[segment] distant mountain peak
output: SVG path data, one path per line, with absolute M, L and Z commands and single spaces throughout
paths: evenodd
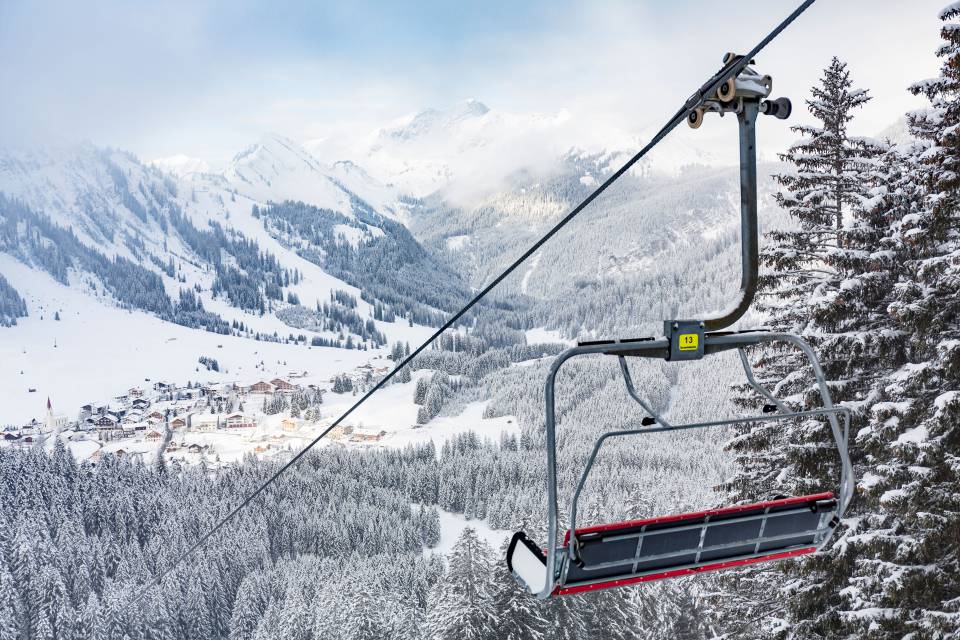
M 466 117 L 479 117 L 484 115 L 490 111 L 489 107 L 482 102 L 471 97 L 459 105 L 454 111 L 459 113 Z
M 179 176 L 183 176 L 196 173 L 208 173 L 210 170 L 210 166 L 206 161 L 183 154 L 176 154 L 170 156 L 153 159 L 148 164 L 155 166 L 165 171 Z
M 398 140 L 408 140 L 433 134 L 442 131 L 453 129 L 466 122 L 482 118 L 492 112 L 485 104 L 475 99 L 469 99 L 446 109 L 427 108 L 420 111 L 397 126 L 382 129 L 379 133 L 379 137 Z
M 303 164 L 315 170 L 321 170 L 323 166 L 303 146 L 284 136 L 274 133 L 263 134 L 260 139 L 237 154 L 232 160 L 228 172 L 236 172 L 242 165 L 260 164 L 265 162 L 273 164 L 279 163 L 287 167 Z

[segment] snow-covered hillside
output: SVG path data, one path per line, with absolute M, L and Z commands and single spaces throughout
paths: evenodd
M 459 272 L 475 286 L 483 283 L 541 229 L 562 215 L 606 176 L 644 136 L 621 137 L 621 151 L 571 151 L 571 114 L 512 114 L 470 100 L 445 110 L 428 109 L 380 128 L 357 146 L 353 159 L 321 158 L 330 147 L 322 142 L 301 144 L 274 134 L 263 135 L 218 172 L 187 156 L 174 156 L 145 164 L 129 153 L 90 144 L 0 150 L 0 192 L 77 237 L 74 248 L 58 247 L 68 266 L 57 271 L 44 251 L 63 237 L 31 227 L 38 240 L 28 247 L 23 236 L 8 238 L 3 273 L 30 305 L 30 318 L 20 320 L 25 349 L 32 350 L 30 327 L 40 309 L 96 315 L 109 306 L 124 316 L 131 336 L 175 322 L 200 343 L 222 340 L 195 327 L 231 334 L 236 340 L 268 341 L 306 351 L 307 345 L 360 345 L 370 348 L 410 337 L 409 322 L 435 324 L 460 301 Z M 687 172 L 676 178 L 655 177 L 646 164 L 549 246 L 514 280 L 505 283 L 505 291 L 543 300 L 546 323 L 575 332 L 638 323 L 637 314 L 611 310 L 616 319 L 597 318 L 592 328 L 582 327 L 576 305 L 549 310 L 568 295 L 591 307 L 597 294 L 578 285 L 595 278 L 623 284 L 648 281 L 666 266 L 685 271 L 698 258 L 680 247 L 732 255 L 737 215 L 736 184 L 726 170 Z M 163 300 L 148 305 L 103 272 L 104 264 L 123 259 L 120 279 L 155 279 Z M 668 169 L 705 158 L 683 138 L 675 149 L 658 149 L 658 162 Z M 667 292 L 667 300 L 631 302 L 657 312 L 677 304 L 677 292 Z M 34 286 L 45 269 L 65 290 L 51 299 L 48 287 Z M 386 254 L 395 256 L 382 278 L 372 271 Z M 267 207 L 269 202 L 297 201 L 316 208 L 308 211 L 300 205 Z M 117 309 L 145 309 L 160 318 L 146 322 L 146 314 Z M 339 294 L 353 307 L 343 309 L 332 299 Z M 702 286 L 712 286 L 711 274 L 701 274 Z M 621 233 L 626 220 L 632 232 Z
M 187 172 L 180 176 L 143 163 L 129 153 L 89 145 L 0 150 L 0 272 L 27 303 L 28 315 L 3 333 L 4 362 L 18 362 L 2 372 L 18 395 L 18 402 L 4 407 L 3 422 L 37 416 L 43 407 L 29 400 L 48 394 L 90 397 L 95 388 L 106 393 L 145 376 L 167 376 L 181 381 L 195 368 L 196 357 L 223 343 L 237 349 L 237 368 L 261 361 L 252 352 L 283 351 L 277 362 L 317 359 L 310 346 L 336 345 L 370 349 L 421 335 L 424 331 L 391 309 L 388 319 L 374 318 L 374 297 L 365 295 L 341 257 L 336 276 L 331 275 L 321 256 L 302 257 L 301 251 L 275 239 L 255 212 L 272 201 L 302 200 L 344 219 L 329 231 L 331 245 L 346 254 L 395 231 L 404 234 L 403 243 L 416 242 L 392 219 L 406 215 L 391 191 L 349 162 L 325 167 L 301 147 L 275 136 L 268 136 L 245 151 L 221 174 Z M 310 322 L 291 324 L 286 309 L 298 309 Z M 90 376 L 91 362 L 111 362 Z M 20 402 L 28 387 L 45 390 Z M 56 352 L 48 353 L 58 332 L 63 332 Z M 363 353 L 354 349 L 342 356 L 349 359 Z M 52 325 L 55 312 L 63 324 Z

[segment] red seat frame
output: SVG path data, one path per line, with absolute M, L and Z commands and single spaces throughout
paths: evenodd
M 789 497 L 754 503 L 680 514 L 615 523 L 590 526 L 577 529 L 577 536 L 618 532 L 654 525 L 666 525 L 683 526 L 694 521 L 707 521 L 718 516 L 727 516 L 803 504 L 833 500 L 835 496 L 831 491 L 803 496 Z M 555 588 L 551 595 L 566 595 L 588 592 L 677 577 L 699 574 L 705 572 L 785 559 L 810 554 L 817 551 L 817 546 L 811 545 L 805 547 L 773 552 L 756 556 L 726 561 L 709 562 L 699 566 L 668 570 L 624 578 Z M 569 543 L 570 531 L 567 529 L 563 541 L 564 547 Z M 660 531 L 669 531 L 669 526 Z

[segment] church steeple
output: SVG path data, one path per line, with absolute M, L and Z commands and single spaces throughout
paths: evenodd
M 54 417 L 52 407 L 52 403 L 49 395 L 47 399 L 47 404 L 46 425 L 48 429 L 53 429 L 57 427 L 57 422 Z

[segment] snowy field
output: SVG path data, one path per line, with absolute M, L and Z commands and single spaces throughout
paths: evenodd
M 529 329 L 525 333 L 527 343 L 531 345 L 536 344 L 556 343 L 565 344 L 569 346 L 575 346 L 575 341 L 564 338 L 559 331 L 553 330 L 549 330 L 543 327 L 538 328 Z
M 438 553 L 445 555 L 449 554 L 464 529 L 469 526 L 475 530 L 480 538 L 486 541 L 497 553 L 504 541 L 508 539 L 513 533 L 512 531 L 493 529 L 489 527 L 485 521 L 474 519 L 468 520 L 461 514 L 452 513 L 438 508 L 441 533 L 440 541 L 435 548 L 425 550 L 425 554 Z
M 0 424 L 13 424 L 45 416 L 48 395 L 56 410 L 73 418 L 78 408 L 88 402 L 106 402 L 130 388 L 158 381 L 246 382 L 288 375 L 289 371 L 308 372 L 302 383 L 326 381 L 333 375 L 347 371 L 379 356 L 385 365 L 387 349 L 360 351 L 273 343 L 216 334 L 175 325 L 142 312 L 122 310 L 57 282 L 45 273 L 30 268 L 6 255 L 0 255 L 0 272 L 25 296 L 30 316 L 19 320 L 16 326 L 4 329 L 0 350 L 0 384 L 5 391 Z M 380 323 L 392 340 L 416 342 L 427 335 L 429 328 Z M 207 371 L 196 362 L 202 354 L 219 360 L 221 372 Z M 62 320 L 52 319 L 58 309 Z

